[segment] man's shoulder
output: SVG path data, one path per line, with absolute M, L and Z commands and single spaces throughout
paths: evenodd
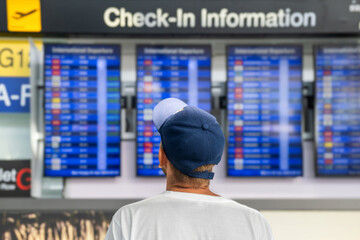
M 112 221 L 126 229 L 131 228 L 131 225 L 142 225 L 150 226 L 149 221 L 153 223 L 158 221 L 167 222 L 170 218 L 171 222 L 183 219 L 184 215 L 189 220 L 189 216 L 193 216 L 193 219 L 197 219 L 199 215 L 202 220 L 206 215 L 209 219 L 213 219 L 231 224 L 238 225 L 250 226 L 251 231 L 261 235 L 266 234 L 271 236 L 271 231 L 265 219 L 260 212 L 252 208 L 230 199 L 222 197 L 213 197 L 199 194 L 163 193 L 131 204 L 125 205 L 116 212 Z M 271 239 L 269 238 L 258 238 L 261 239 Z
M 234 200 L 231 200 L 229 199 L 231 203 L 232 207 L 243 211 L 254 213 L 258 213 L 259 212 L 255 209 L 241 203 Z
M 257 210 L 248 206 L 233 200 L 229 199 L 229 201 L 230 203 L 226 206 L 230 208 L 235 212 L 241 212 L 249 216 L 256 218 L 262 218 L 262 214 Z
M 154 207 L 154 205 L 157 205 L 164 201 L 163 198 L 162 194 L 161 194 L 141 200 L 130 204 L 128 204 L 122 207 L 117 211 L 115 215 L 118 215 L 122 213 L 126 213 L 133 212 L 139 209 L 143 209 L 147 207 Z
M 138 210 L 153 209 L 157 208 L 157 206 L 162 207 L 169 203 L 173 204 L 172 202 L 173 198 L 163 193 L 149 198 L 126 205 L 119 209 L 117 213 L 133 213 Z M 257 210 L 242 204 L 233 200 L 221 197 L 221 201 L 210 201 L 214 204 L 218 205 L 219 208 L 228 209 L 231 211 L 240 212 L 245 213 L 243 214 L 254 216 L 261 215 Z M 181 199 L 176 199 L 177 201 L 181 201 Z

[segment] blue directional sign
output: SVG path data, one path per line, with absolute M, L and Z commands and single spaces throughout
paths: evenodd
M 0 77 L 0 113 L 28 113 L 30 106 L 30 86 L 28 77 Z

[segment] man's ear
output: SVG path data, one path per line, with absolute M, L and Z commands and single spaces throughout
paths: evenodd
M 167 166 L 167 164 L 168 160 L 164 151 L 162 147 L 160 147 L 159 152 L 159 168 L 163 168 L 163 167 Z

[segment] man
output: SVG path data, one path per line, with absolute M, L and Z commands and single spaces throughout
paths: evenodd
M 212 168 L 220 162 L 224 146 L 224 136 L 218 123 L 212 115 L 196 107 L 187 106 L 184 102 L 174 98 L 168 98 L 156 105 L 153 111 L 153 121 L 161 136 L 161 144 L 159 152 L 159 165 L 166 175 L 167 184 L 165 192 L 154 197 L 122 207 L 114 215 L 106 236 L 107 240 L 113 239 L 120 240 L 190 240 L 194 239 L 213 240 L 272 240 L 271 230 L 263 216 L 257 211 L 231 200 L 222 197 L 210 191 L 209 184 L 214 175 Z

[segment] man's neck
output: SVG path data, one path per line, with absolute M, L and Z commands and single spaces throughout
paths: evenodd
M 188 193 L 192 193 L 208 195 L 215 196 L 220 196 L 210 191 L 209 186 L 198 187 L 194 187 L 181 185 L 167 185 L 166 190 L 169 191 L 183 192 Z

